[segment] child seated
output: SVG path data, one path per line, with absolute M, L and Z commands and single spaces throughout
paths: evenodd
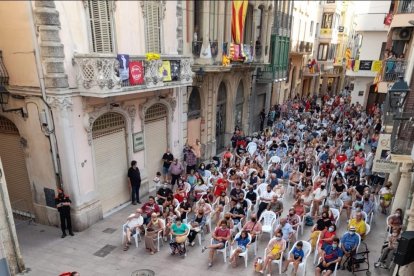
M 302 261 L 304 257 L 304 252 L 302 248 L 303 246 L 303 244 L 300 240 L 296 245 L 289 257 L 289 258 L 285 263 L 285 267 L 284 272 L 286 272 L 288 268 L 290 263 L 293 263 L 294 271 L 293 270 L 293 275 L 296 275 L 298 268 L 299 265 Z

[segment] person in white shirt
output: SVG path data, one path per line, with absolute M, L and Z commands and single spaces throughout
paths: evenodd
M 319 215 L 319 208 L 322 202 L 327 196 L 327 192 L 326 188 L 325 183 L 322 183 L 320 187 L 316 189 L 313 193 L 314 195 L 313 206 L 312 215 L 316 217 L 320 216 Z
M 257 216 L 260 220 L 260 217 L 261 213 L 265 210 L 275 194 L 272 190 L 272 187 L 269 183 L 266 188 L 266 190 L 263 189 L 260 194 L 260 202 L 257 213 Z
M 131 245 L 131 236 L 135 235 L 137 232 L 142 230 L 143 222 L 142 209 L 138 208 L 135 213 L 131 214 L 127 219 L 126 223 L 123 229 L 124 232 L 126 236 L 124 247 L 124 251 L 126 251 L 129 249 L 129 245 Z

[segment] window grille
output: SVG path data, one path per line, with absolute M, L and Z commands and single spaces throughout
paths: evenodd
M 149 108 L 148 108 L 145 114 L 145 121 L 151 121 L 162 118 L 167 116 L 167 110 L 165 106 L 165 105 L 158 103 L 153 105 Z
M 113 130 L 125 128 L 126 123 L 124 118 L 121 114 L 113 112 L 109 112 L 104 114 L 95 120 L 92 130 L 93 136 L 93 138 L 95 138 L 104 134 L 112 132 Z
M 0 116 L 0 133 L 6 133 L 17 134 L 19 133 L 17 128 L 13 122 L 8 119 L 4 117 Z

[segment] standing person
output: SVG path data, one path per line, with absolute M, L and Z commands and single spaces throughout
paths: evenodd
M 266 116 L 265 109 L 262 109 L 262 110 L 259 115 L 260 123 L 260 131 L 262 132 L 264 128 L 264 124 Z
M 184 169 L 181 163 L 179 163 L 177 158 L 175 158 L 173 164 L 172 162 L 169 168 L 169 172 L 171 175 L 171 182 L 172 190 L 174 190 L 174 186 L 177 181 L 178 184 L 178 179 L 179 181 L 181 175 L 184 171 Z
M 174 159 L 174 157 L 172 153 L 171 153 L 169 148 L 168 147 L 162 158 L 163 162 L 163 172 L 164 182 L 168 182 L 170 181 L 169 176 L 169 168 Z
M 71 201 L 68 195 L 65 195 L 62 189 L 58 189 L 58 194 L 56 198 L 55 199 L 55 203 L 60 215 L 61 226 L 62 234 L 61 238 L 65 238 L 66 236 L 66 229 L 69 231 L 69 235 L 74 236 L 74 234 L 72 230 L 71 220 L 70 209 Z
M 137 161 L 133 160 L 132 162 L 131 160 L 131 166 L 128 171 L 128 176 L 129 184 L 131 192 L 131 197 L 132 205 L 136 205 L 137 203 L 141 204 L 139 195 L 139 191 L 141 183 L 140 169 L 137 166 Z
M 189 174 L 190 174 L 191 170 L 196 170 L 197 158 L 197 156 L 194 150 L 193 146 L 190 146 L 188 152 L 187 150 L 186 161 L 187 164 L 186 169 L 186 173 Z
M 196 156 L 196 165 L 198 166 L 200 164 L 201 154 L 201 143 L 199 139 L 197 137 L 196 142 L 193 146 L 194 152 Z

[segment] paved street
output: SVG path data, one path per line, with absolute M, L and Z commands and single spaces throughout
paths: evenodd
M 127 252 L 124 252 L 121 243 L 121 226 L 127 216 L 136 208 L 131 205 L 101 221 L 73 237 L 60 238 L 60 229 L 42 225 L 21 225 L 17 228 L 20 245 L 26 266 L 30 271 L 24 275 L 43 276 L 55 276 L 62 272 L 77 270 L 82 276 L 89 275 L 112 275 L 127 276 L 137 269 L 151 269 L 159 276 L 170 275 L 227 275 L 231 273 L 235 275 L 257 275 L 253 269 L 254 256 L 252 251 L 249 257 L 248 267 L 246 269 L 240 260 L 238 267 L 234 269 L 228 264 L 223 263 L 222 254 L 216 256 L 213 268 L 207 269 L 207 251 L 203 254 L 197 242 L 194 248 L 189 247 L 188 255 L 185 259 L 169 255 L 169 248 L 167 244 L 162 247 L 159 253 L 152 256 L 146 253 L 142 242 L 137 250 L 133 245 Z M 373 264 L 378 258 L 379 250 L 384 239 L 385 215 L 377 214 L 373 228 L 366 240 L 370 250 L 370 267 L 373 275 L 388 275 L 387 271 L 374 268 Z M 107 244 L 115 247 L 106 257 L 100 257 L 93 255 Z M 259 244 L 258 256 L 263 256 L 263 251 L 270 237 L 265 234 Z M 314 275 L 313 253 L 307 263 L 307 275 Z M 345 227 L 346 217 L 343 213 L 338 233 L 342 235 Z M 310 227 L 306 227 L 304 234 L 305 239 L 309 238 Z M 352 275 L 348 271 L 339 271 L 337 275 Z M 291 196 L 285 204 L 285 215 L 287 211 L 286 206 L 291 206 Z M 272 275 L 278 275 L 276 265 L 274 265 Z M 365 275 L 365 272 L 360 272 L 356 275 Z M 116 230 L 112 233 L 104 233 L 111 230 Z

